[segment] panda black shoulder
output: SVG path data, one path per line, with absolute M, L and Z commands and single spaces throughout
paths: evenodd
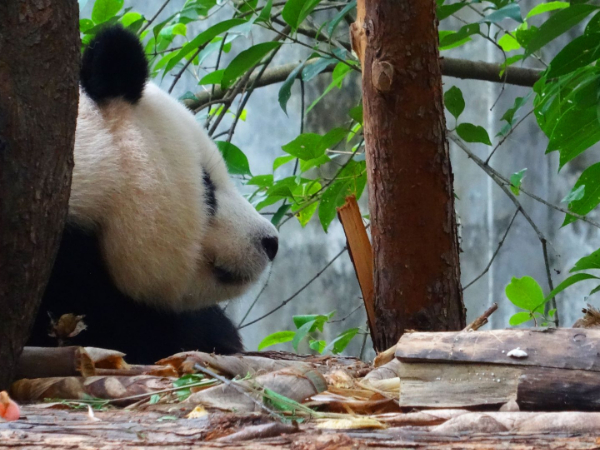
M 116 98 L 121 98 L 132 104 L 140 100 L 148 77 L 148 65 L 142 45 L 136 35 L 118 25 L 103 28 L 91 41 L 85 50 L 82 59 L 80 78 L 81 85 L 86 94 L 97 103 Z

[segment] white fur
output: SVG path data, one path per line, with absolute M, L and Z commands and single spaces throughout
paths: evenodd
M 258 278 L 268 263 L 268 259 L 260 245 L 260 238 L 277 235 L 275 228 L 265 219 L 238 193 L 230 179 L 220 152 L 188 110 L 150 82 L 146 87 L 142 98 L 135 106 L 117 98 L 99 107 L 81 91 L 75 146 L 73 179 L 68 220 L 99 234 L 104 257 L 113 280 L 121 291 L 135 299 L 161 307 L 176 310 L 194 309 L 240 295 Z M 217 211 L 214 217 L 210 216 L 206 205 L 203 170 L 207 170 L 216 188 Z M 214 276 L 214 265 L 243 277 L 244 282 L 222 283 Z

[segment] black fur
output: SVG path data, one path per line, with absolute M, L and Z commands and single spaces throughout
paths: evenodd
M 57 319 L 63 314 L 85 315 L 84 321 L 88 328 L 66 344 L 116 349 L 127 354 L 126 362 L 151 364 L 160 359 L 181 351 L 192 350 L 230 354 L 240 352 L 243 348 L 237 329 L 218 305 L 194 312 L 178 313 L 158 310 L 133 301 L 118 290 L 112 281 L 103 261 L 97 240 L 94 236 L 72 226 L 66 226 L 57 258 L 28 345 L 35 346 L 56 346 L 56 339 L 48 336 L 50 321 L 48 313 Z
M 217 203 L 215 193 L 216 188 L 209 175 L 208 172 L 204 172 L 203 179 L 204 184 L 205 188 L 205 197 L 206 203 L 208 207 L 209 213 L 213 217 L 216 213 L 217 207 Z
M 117 25 L 108 27 L 100 31 L 91 41 L 83 54 L 80 81 L 83 88 L 89 97 L 98 103 L 114 98 L 122 98 L 133 104 L 140 100 L 148 77 L 148 65 L 142 45 L 136 35 Z

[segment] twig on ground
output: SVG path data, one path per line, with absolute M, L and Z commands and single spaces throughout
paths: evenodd
M 247 391 L 247 389 L 240 385 L 222 376 L 217 374 L 211 370 L 198 364 L 194 364 L 194 369 L 206 374 L 232 388 L 250 399 L 258 406 L 267 413 L 274 418 L 280 421 L 282 420 L 282 416 L 273 410 L 269 408 L 261 401 L 257 399 Z
M 493 303 L 484 313 L 468 325 L 463 331 L 475 331 L 483 326 L 488 323 L 488 319 L 498 308 L 498 303 Z

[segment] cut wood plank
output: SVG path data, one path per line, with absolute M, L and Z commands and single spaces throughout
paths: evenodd
M 448 332 L 428 333 L 416 332 L 404 334 L 398 344 L 395 356 L 403 362 L 444 362 L 487 363 L 517 366 L 529 366 L 596 371 L 600 371 L 600 330 L 582 329 L 568 329 L 519 329 L 461 332 Z M 508 353 L 517 347 L 527 353 L 527 358 L 517 359 L 509 357 Z
M 517 395 L 517 402 L 521 409 L 553 411 L 560 410 L 600 411 L 600 373 L 598 372 L 572 370 L 527 368 L 520 376 Z
M 504 404 L 512 400 L 516 401 L 521 410 L 550 411 L 578 410 L 585 411 L 600 411 L 600 373 L 591 371 L 485 364 L 400 363 L 399 373 L 400 379 L 400 389 L 399 406 L 406 408 L 423 407 L 484 409 L 494 405 Z
M 355 196 L 353 195 L 346 198 L 345 204 L 341 207 L 337 209 L 340 222 L 342 223 L 348 244 L 349 253 L 356 272 L 363 297 L 369 325 L 370 333 L 373 338 L 376 334 L 376 329 L 374 297 L 373 266 L 373 253 L 372 248 Z
M 523 370 L 517 367 L 470 364 L 462 364 L 456 365 L 448 364 L 420 363 L 414 364 L 400 363 L 399 374 L 401 382 L 399 403 L 401 407 L 465 408 L 500 405 L 517 398 L 518 381 Z

